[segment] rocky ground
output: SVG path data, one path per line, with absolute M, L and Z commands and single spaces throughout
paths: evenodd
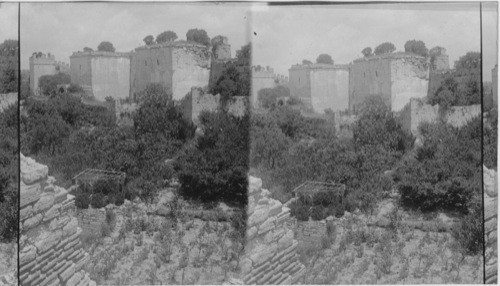
M 17 242 L 15 241 L 11 243 L 0 243 L 0 285 L 18 285 L 17 276 Z
M 453 220 L 446 215 L 440 214 L 431 219 L 426 219 L 415 214 L 406 213 L 400 210 L 390 211 L 394 207 L 390 202 L 384 201 L 372 217 L 368 218 L 360 214 L 352 214 L 348 213 L 340 219 L 333 219 L 329 239 L 324 238 L 320 246 L 305 246 L 300 249 L 301 260 L 307 267 L 306 273 L 301 282 L 305 284 L 435 284 L 463 283 L 472 284 L 482 283 L 483 279 L 482 255 L 468 256 L 462 255 L 457 245 L 448 230 Z
M 170 216 L 171 210 L 167 203 L 173 198 L 171 190 L 167 190 L 161 194 L 154 204 L 146 204 L 138 201 L 126 203 L 115 211 L 116 215 L 114 226 L 111 234 L 96 240 L 86 238 L 84 244 L 92 257 L 87 270 L 98 284 L 139 285 L 150 284 L 221 284 L 234 275 L 238 267 L 238 246 L 230 237 L 234 234 L 229 222 L 203 220 L 189 215 L 185 215 L 180 211 L 176 217 Z M 187 203 L 180 201 L 178 205 L 179 210 L 188 208 Z

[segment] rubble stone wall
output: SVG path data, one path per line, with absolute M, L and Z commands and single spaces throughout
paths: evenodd
M 102 224 L 106 223 L 106 212 L 104 208 L 100 209 L 91 208 L 85 209 L 78 210 L 76 216 L 78 221 L 78 225 L 81 227 L 84 232 L 97 233 L 101 232 L 101 228 Z
M 483 167 L 484 195 L 485 238 L 486 250 L 485 256 L 486 272 L 485 280 L 486 284 L 497 284 L 498 280 L 498 264 L 497 259 L 498 255 L 497 234 L 498 204 L 498 181 L 497 172 Z
M 48 167 L 21 155 L 20 219 L 19 262 L 20 285 L 96 285 L 85 271 L 84 266 L 89 260 L 89 254 L 82 249 L 79 235 L 82 231 L 74 214 L 75 210 L 74 196 L 70 195 L 65 189 L 54 185 L 54 178 L 48 176 Z
M 321 238 L 326 235 L 326 224 L 325 220 L 317 221 L 310 220 L 308 221 L 297 221 L 295 228 L 295 238 L 299 241 L 299 246 L 303 244 L 306 245 L 315 245 L 321 243 Z
M 305 267 L 298 259 L 297 248 L 298 242 L 294 237 L 294 233 L 288 222 L 290 219 L 290 209 L 283 206 L 280 202 L 269 197 L 270 193 L 269 191 L 262 189 L 262 181 L 254 177 L 249 177 L 249 202 L 247 210 L 248 214 L 247 227 L 247 241 L 244 254 L 240 261 L 242 280 L 245 284 L 290 284 L 295 283 L 301 278 L 305 271 Z

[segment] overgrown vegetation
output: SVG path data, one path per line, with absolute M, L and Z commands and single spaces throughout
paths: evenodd
M 17 92 L 18 90 L 18 53 L 19 45 L 17 40 L 5 40 L 0 46 L 0 94 L 6 93 Z
M 0 113 L 0 134 L 2 134 L 0 141 L 0 241 L 5 242 L 11 241 L 17 237 L 18 233 L 18 184 L 19 178 L 18 169 L 19 163 L 18 135 L 18 126 L 17 105 L 12 105 Z

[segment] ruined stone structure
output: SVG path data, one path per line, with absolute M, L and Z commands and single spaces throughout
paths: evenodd
M 333 111 L 342 111 L 347 110 L 349 103 L 349 81 L 350 69 L 349 65 L 310 64 L 293 65 L 289 70 L 289 84 L 291 97 L 299 98 L 305 105 L 311 108 L 318 113 L 324 113 L 325 109 L 330 109 Z
M 89 207 L 88 209 L 78 209 L 76 213 L 76 217 L 78 221 L 78 225 L 80 226 L 84 233 L 101 233 L 101 227 L 106 221 L 106 212 L 104 208 L 97 209 Z
M 299 248 L 302 244 L 307 245 L 320 245 L 322 237 L 326 236 L 326 220 L 314 221 L 310 219 L 309 221 L 297 221 L 295 225 L 295 232 L 294 230 L 295 237 L 299 243 Z
M 211 41 L 213 49 L 212 51 L 214 59 L 215 60 L 226 60 L 231 59 L 231 46 L 228 42 L 228 41 L 227 37 L 218 35 L 220 36 L 218 36 L 214 37 Z
M 53 75 L 59 72 L 69 73 L 69 67 L 66 63 L 56 61 L 54 55 L 48 53 L 47 55 L 41 53 L 39 54 L 35 53 L 29 58 L 30 70 L 30 89 L 34 94 L 39 95 L 40 92 L 39 89 L 38 81 L 41 76 L 48 75 Z
M 18 93 L 9 93 L 5 94 L 0 94 L 0 112 L 1 112 L 10 106 L 17 103 L 18 99 Z
M 199 123 L 198 117 L 203 111 L 214 112 L 222 108 L 221 97 L 219 94 L 215 95 L 204 93 L 200 88 L 192 88 L 191 92 L 184 97 L 180 104 L 182 112 L 185 118 L 197 124 Z M 242 96 L 234 96 L 227 102 L 225 107 L 229 113 L 239 117 L 243 116 L 249 112 L 249 102 L 248 97 Z
M 74 197 L 64 189 L 53 184 L 55 180 L 48 175 L 48 167 L 21 155 L 20 217 L 19 264 L 20 285 L 97 285 L 89 279 L 89 274 L 85 272 L 84 267 L 89 260 L 89 254 L 82 249 L 79 235 L 82 231 L 78 224 L 77 219 L 74 215 L 75 210 Z
M 259 66 L 257 67 L 252 67 L 252 104 L 255 108 L 258 104 L 258 92 L 263 89 L 268 88 L 273 88 L 279 85 L 288 85 L 288 77 L 281 75 L 275 74 L 273 69 L 269 67 L 263 68 Z
M 355 60 L 351 66 L 349 78 L 349 110 L 356 112 L 367 97 L 373 95 L 380 95 L 391 109 L 393 111 L 399 111 L 409 102 L 410 98 L 422 98 L 427 96 L 429 84 L 429 65 L 426 58 L 412 54 L 399 52 L 394 53 L 368 57 Z
M 443 112 L 441 112 L 438 104 L 434 105 L 427 104 L 424 100 L 416 98 L 412 98 L 406 106 L 397 114 L 397 118 L 401 125 L 403 130 L 416 136 L 418 135 L 418 126 L 423 122 L 435 123 L 441 120 L 455 127 L 461 127 L 465 125 L 474 118 L 481 115 L 481 105 L 459 106 L 454 106 Z
M 449 70 L 449 57 L 446 53 L 446 49 L 438 46 L 433 48 L 429 51 L 430 57 L 430 69 L 433 71 L 437 71 L 437 72 Z
M 105 101 L 105 98 L 109 96 L 116 100 L 128 98 L 130 94 L 130 54 L 126 53 L 121 53 L 97 51 L 89 52 L 74 52 L 70 58 L 71 76 L 72 82 L 81 86 L 87 94 L 99 101 Z
M 498 65 L 494 65 L 496 66 L 492 69 L 492 93 L 494 106 L 498 106 Z
M 296 283 L 303 274 L 305 270 L 305 266 L 298 261 L 298 255 L 296 251 L 298 242 L 294 238 L 294 233 L 290 226 L 291 221 L 289 208 L 285 207 L 278 201 L 270 198 L 270 192 L 266 190 L 262 189 L 262 181 L 254 177 L 249 177 L 249 202 L 247 210 L 248 215 L 247 226 L 247 241 L 244 255 L 240 258 L 241 274 L 244 284 L 291 284 Z
M 498 176 L 496 171 L 490 170 L 483 166 L 484 196 L 485 240 L 486 248 L 485 258 L 486 272 L 485 280 L 486 284 L 498 284 L 498 263 L 497 259 L 498 255 L 497 233 L 498 207 Z
M 181 100 L 186 94 L 190 92 L 192 87 L 207 87 L 209 82 L 212 54 L 208 47 L 194 42 L 177 41 L 175 42 L 169 42 L 136 48 L 133 54 L 131 63 L 130 92 L 131 96 L 145 89 L 148 84 L 153 83 L 158 83 L 162 85 L 172 92 L 174 100 Z

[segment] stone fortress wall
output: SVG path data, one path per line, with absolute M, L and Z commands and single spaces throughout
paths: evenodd
M 25 157 L 21 154 L 20 210 L 19 269 L 20 285 L 97 285 L 89 279 L 89 274 L 85 272 L 84 267 L 89 260 L 89 254 L 82 249 L 79 235 L 83 231 L 78 225 L 77 219 L 74 215 L 75 210 L 74 197 L 64 189 L 55 185 L 53 177 L 48 176 L 48 167 L 38 163 L 32 159 Z
M 283 75 L 276 74 L 272 68 L 268 67 L 252 66 L 252 104 L 255 108 L 258 104 L 258 92 L 263 89 L 268 88 L 273 88 L 279 85 L 288 85 L 288 78 Z
M 89 208 L 87 209 L 78 209 L 76 213 L 76 217 L 78 221 L 78 225 L 80 226 L 84 233 L 101 233 L 101 227 L 106 221 L 106 212 L 104 208 L 97 209 L 95 208 Z
M 190 91 L 193 86 L 198 87 L 205 87 L 209 84 L 211 61 L 211 52 L 208 47 L 194 42 L 178 41 L 136 48 L 132 56 L 130 84 L 130 96 L 145 89 L 148 84 L 153 83 L 160 83 L 173 93 L 173 100 L 181 100 Z
M 416 98 L 411 98 L 408 103 L 397 115 L 397 119 L 400 123 L 403 129 L 403 130 L 416 136 L 419 134 L 418 130 L 418 126 L 423 122 L 435 123 L 441 120 L 455 127 L 461 127 L 465 125 L 474 118 L 481 115 L 481 105 L 459 106 L 453 106 L 442 113 L 438 104 L 434 105 L 427 104 L 424 100 Z
M 180 104 L 182 112 L 185 118 L 197 124 L 199 123 L 198 117 L 203 111 L 214 112 L 221 108 L 221 97 L 219 94 L 215 95 L 205 93 L 199 88 L 193 87 L 190 93 L 184 97 Z M 249 101 L 248 97 L 242 96 L 233 96 L 227 104 L 226 107 L 228 112 L 236 116 L 241 117 L 248 113 L 249 107 Z
M 116 100 L 129 98 L 130 92 L 130 54 L 126 53 L 104 52 L 100 51 L 98 52 L 93 51 L 89 52 L 76 52 L 70 57 L 71 77 L 72 82 L 81 86 L 89 95 L 94 97 L 97 101 L 105 101 L 105 98 L 109 96 Z
M 349 84 L 349 110 L 356 111 L 368 96 L 375 95 L 381 95 L 384 100 L 392 110 L 397 112 L 403 108 L 410 98 L 422 98 L 427 96 L 429 85 L 429 66 L 426 59 L 417 55 L 399 52 L 395 53 L 368 57 L 355 60 L 351 66 Z
M 41 53 L 39 54 L 35 53 L 29 58 L 30 70 L 30 89 L 34 94 L 39 94 L 39 86 L 38 82 L 39 78 L 45 75 L 53 75 L 59 72 L 63 72 L 68 73 L 70 69 L 66 63 L 56 61 L 54 55 L 50 54 L 51 53 L 45 54 Z
M 486 284 L 498 284 L 498 263 L 497 259 L 498 255 L 497 229 L 498 211 L 498 173 L 494 170 L 490 170 L 483 166 L 484 195 L 484 214 L 485 222 L 484 220 L 486 250 L 485 255 L 486 273 L 485 280 Z
M 330 109 L 333 111 L 342 111 L 347 110 L 349 101 L 349 81 L 350 69 L 349 65 L 310 64 L 302 64 L 298 65 L 293 65 L 289 70 L 290 86 L 290 96 L 298 98 L 307 106 L 311 107 L 316 113 L 324 113 L 325 109 Z
M 247 210 L 248 215 L 247 224 L 247 241 L 244 255 L 240 258 L 241 273 L 242 281 L 246 284 L 284 284 L 289 285 L 297 282 L 304 273 L 306 267 L 298 261 L 297 248 L 298 242 L 294 237 L 294 233 L 290 225 L 291 224 L 290 209 L 284 206 L 278 201 L 270 198 L 270 192 L 262 188 L 262 181 L 254 177 L 249 177 L 249 202 Z

